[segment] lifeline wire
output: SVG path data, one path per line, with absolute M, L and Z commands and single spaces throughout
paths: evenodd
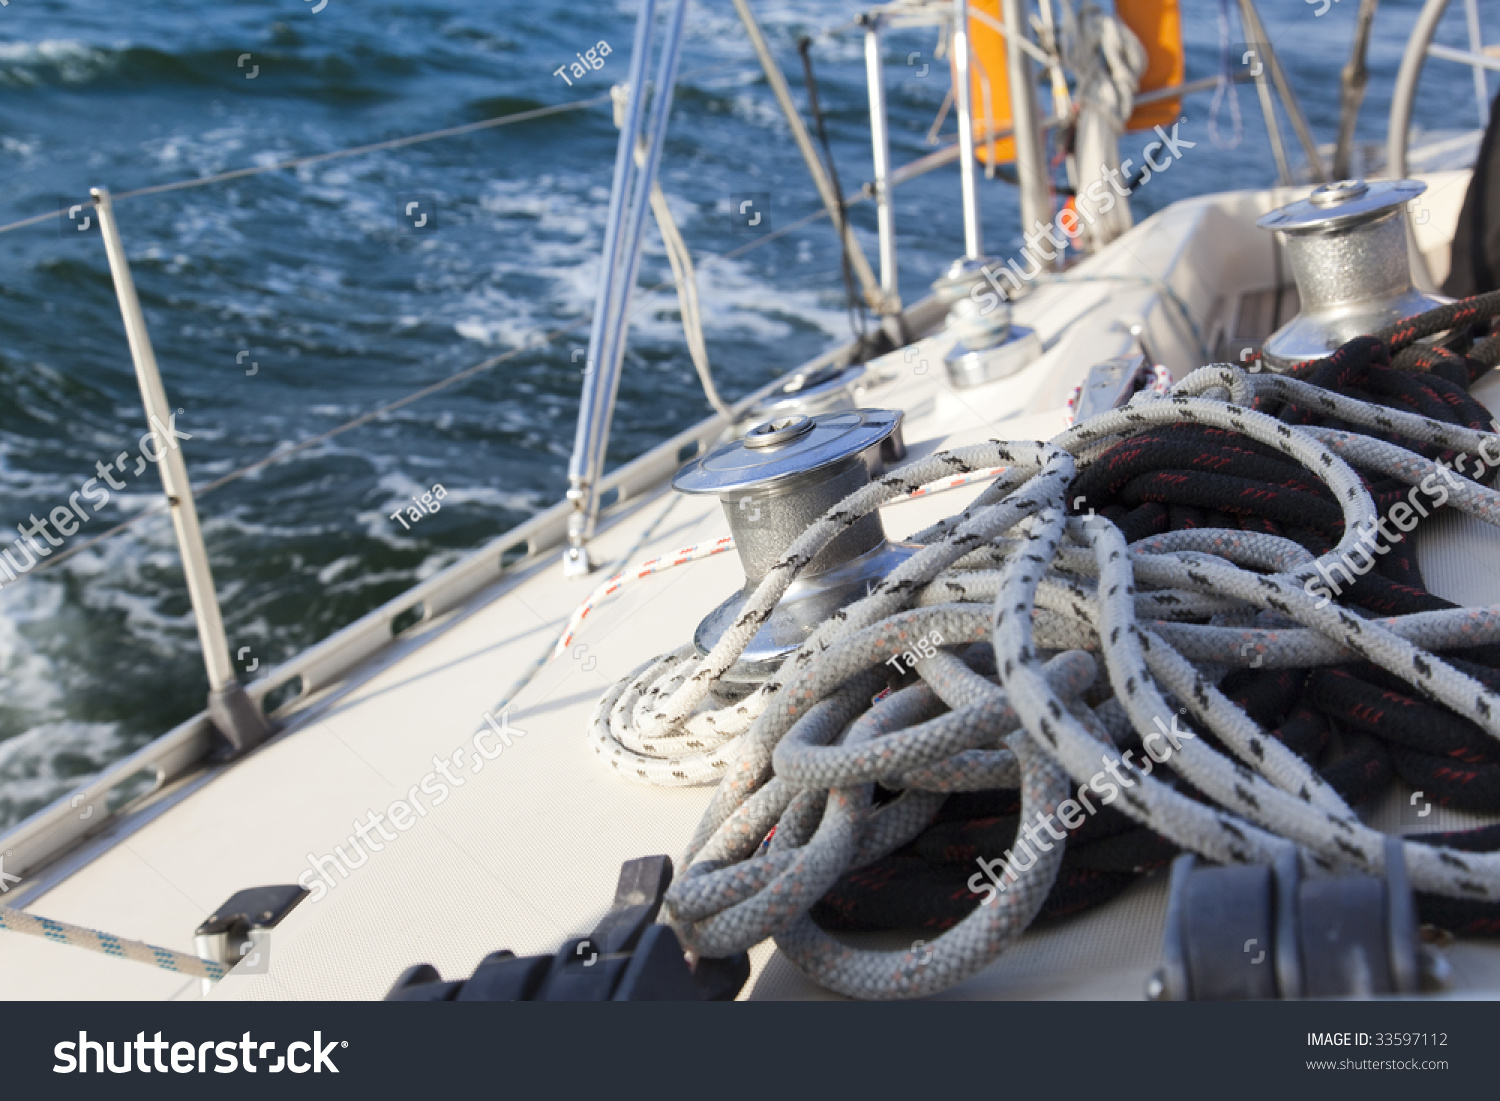
M 116 202 L 138 197 L 198 188 L 232 180 L 303 167 L 307 165 L 401 148 L 547 117 L 599 105 L 610 101 L 610 92 L 566 103 L 545 106 L 469 123 L 367 144 L 286 159 L 269 164 L 249 166 L 200 177 L 191 178 L 114 193 L 111 198 Z M 0 225 L 0 234 L 68 215 L 69 207 Z M 679 82 L 707 73 L 720 73 L 718 66 L 706 66 L 678 76 Z
M 194 488 L 195 498 L 206 494 L 394 411 L 505 363 L 523 354 L 549 345 L 561 337 L 587 327 L 591 319 L 583 318 L 571 324 L 543 332 L 529 334 L 520 345 L 456 372 L 420 389 L 360 415 L 329 430 L 304 439 Z M 54 554 L 24 575 L 31 576 L 60 564 L 75 555 L 154 516 L 163 515 L 171 508 L 169 502 L 161 502 L 146 509 L 99 534 Z M 816 219 L 823 211 L 814 214 L 723 254 L 707 255 L 701 259 L 734 259 Z M 644 289 L 645 296 L 676 287 L 679 281 L 675 278 Z M 634 313 L 641 314 L 653 307 L 649 298 L 643 297 L 631 306 Z

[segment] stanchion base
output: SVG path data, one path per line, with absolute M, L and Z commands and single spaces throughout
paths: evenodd
M 237 682 L 209 692 L 207 709 L 210 719 L 227 744 L 223 755 L 227 758 L 238 757 L 264 742 L 270 736 L 270 729 L 258 706 Z

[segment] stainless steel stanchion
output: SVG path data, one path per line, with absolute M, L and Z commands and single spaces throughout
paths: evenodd
M 174 417 L 166 396 L 107 189 L 97 188 L 91 190 L 148 422 L 161 456 L 157 464 L 171 512 L 210 686 L 208 708 L 210 719 L 238 755 L 263 742 L 270 733 L 262 713 L 237 681 L 234 671 L 185 463 L 173 429 Z

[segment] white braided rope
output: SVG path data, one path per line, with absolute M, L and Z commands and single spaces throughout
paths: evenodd
M 598 755 L 628 779 L 660 786 L 697 785 L 717 779 L 736 750 L 737 741 L 774 695 L 778 683 L 770 680 L 743 701 L 717 709 L 704 704 L 716 680 L 734 664 L 799 571 L 827 543 L 874 508 L 953 489 L 1002 474 L 1013 463 L 1010 450 L 988 444 L 968 449 L 980 462 L 943 457 L 911 465 L 850 497 L 850 510 L 834 510 L 812 526 L 771 570 L 712 652 L 699 660 L 691 643 L 642 665 L 609 689 L 596 705 L 590 721 L 590 743 Z M 879 606 L 895 612 L 901 605 L 899 599 L 885 598 Z M 877 589 L 876 596 L 901 575 L 899 571 Z
M 90 928 L 42 917 L 12 907 L 0 907 L 0 928 L 90 950 L 114 957 L 133 960 L 163 969 L 216 982 L 223 978 L 227 970 L 222 964 L 185 953 L 118 936 Z

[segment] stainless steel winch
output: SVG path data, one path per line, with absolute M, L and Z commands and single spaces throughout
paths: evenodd
M 950 384 L 961 390 L 1011 376 L 1042 356 L 1044 349 L 1034 329 L 1013 323 L 1010 299 L 997 295 L 983 274 L 986 266 L 1000 267 L 999 260 L 961 258 L 953 263 L 943 276 L 932 284 L 935 296 L 948 307 L 945 325 L 958 338 L 943 360 Z M 990 296 L 1000 298 L 998 304 L 987 311 L 978 306 L 972 295 L 974 286 L 983 286 Z
M 764 577 L 809 526 L 841 500 L 872 481 L 899 452 L 901 413 L 880 408 L 809 415 L 795 414 L 768 421 L 683 467 L 673 479 L 673 488 L 687 494 L 712 494 L 721 500 L 746 578 L 744 586 L 707 616 L 696 629 L 693 643 L 706 655 L 730 627 Z M 725 678 L 731 692 L 762 681 L 833 612 L 866 596 L 872 586 L 918 549 L 915 545 L 888 542 L 879 513 L 871 512 L 830 542 L 803 569 Z
M 1324 357 L 1349 340 L 1452 300 L 1421 293 L 1412 284 L 1407 242 L 1406 205 L 1427 190 L 1424 183 L 1414 180 L 1350 180 L 1321 185 L 1306 199 L 1284 206 L 1261 217 L 1257 224 L 1281 234 L 1300 294 L 1300 313 L 1268 339 L 1262 349 L 1262 362 L 1269 370 L 1282 371 L 1299 362 Z

